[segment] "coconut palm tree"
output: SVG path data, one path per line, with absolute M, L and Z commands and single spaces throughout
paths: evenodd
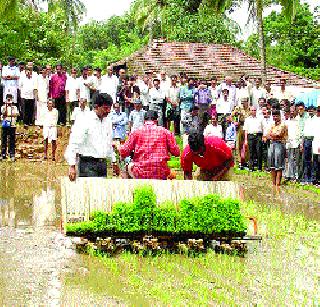
M 65 12 L 66 19 L 67 21 L 67 25 L 69 29 L 73 29 L 78 25 L 81 18 L 85 14 L 86 10 L 85 6 L 81 0 L 0 0 L 0 15 L 9 18 L 13 17 L 18 11 L 19 7 L 24 6 L 28 6 L 37 11 L 38 11 L 41 4 L 46 2 L 51 10 L 58 6 Z
M 162 8 L 166 5 L 164 0 L 137 0 L 133 2 L 130 11 L 134 14 L 132 16 L 139 26 L 141 26 L 144 30 L 148 29 L 149 35 L 149 45 L 151 45 L 153 37 L 153 32 L 154 26 L 157 22 L 161 22 L 162 18 L 161 13 Z
M 264 32 L 263 21 L 263 10 L 265 5 L 276 4 L 280 4 L 287 18 L 292 20 L 294 18 L 296 11 L 296 5 L 299 0 L 269 0 L 265 1 L 261 0 L 203 0 L 202 3 L 210 6 L 214 8 L 217 12 L 223 13 L 227 10 L 233 10 L 238 7 L 239 7 L 245 3 L 249 3 L 249 20 L 256 22 L 258 36 L 259 38 L 259 44 L 261 63 L 262 68 L 261 75 L 264 82 L 265 82 L 267 78 L 266 55 L 266 49 Z
M 57 6 L 59 7 L 65 12 L 67 28 L 70 31 L 76 29 L 83 16 L 86 12 L 86 8 L 84 4 L 81 0 L 44 0 L 48 2 L 49 11 L 54 10 Z

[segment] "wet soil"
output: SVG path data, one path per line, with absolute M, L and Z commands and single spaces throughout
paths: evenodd
M 65 238 L 60 232 L 60 190 L 59 177 L 66 175 L 67 169 L 65 165 L 48 162 L 35 163 L 22 161 L 15 163 L 4 162 L 0 164 L 0 304 L 8 306 L 32 306 L 151 305 L 211 304 L 215 305 L 236 304 L 242 305 L 253 304 L 271 305 L 286 304 L 318 304 L 320 289 L 320 241 L 319 237 L 320 223 L 320 205 L 319 194 L 293 187 L 284 187 L 280 194 L 273 193 L 269 177 L 254 178 L 250 175 L 235 175 L 234 178 L 242 187 L 243 198 L 251 204 L 243 208 L 244 214 L 257 216 L 259 224 L 259 231 L 263 236 L 263 242 L 249 243 L 249 251 L 245 258 L 234 257 L 210 253 L 202 257 L 190 258 L 183 255 L 165 255 L 155 258 L 143 257 L 124 254 L 112 259 L 100 259 L 76 253 L 69 238 Z

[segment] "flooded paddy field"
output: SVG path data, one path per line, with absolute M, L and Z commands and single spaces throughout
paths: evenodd
M 249 242 L 248 251 L 244 258 L 211 252 L 195 257 L 165 254 L 158 257 L 145 257 L 124 253 L 113 258 L 76 254 L 69 238 L 65 238 L 60 231 L 60 217 L 61 213 L 59 177 L 67 173 L 67 167 L 59 164 L 22 162 L 12 163 L 0 163 L 0 304 L 7 306 L 24 306 L 135 305 L 265 305 L 320 305 L 320 196 L 316 191 L 303 189 L 296 186 L 287 186 L 278 194 L 273 193 L 269 177 L 238 174 L 234 176 L 234 180 L 239 182 L 245 202 L 242 209 L 244 215 L 257 217 L 258 223 L 258 232 L 263 238 L 262 242 Z

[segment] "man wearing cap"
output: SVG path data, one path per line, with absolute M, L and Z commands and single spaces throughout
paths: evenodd
M 13 99 L 13 103 L 17 103 L 17 90 L 18 90 L 20 74 L 19 69 L 15 64 L 15 57 L 9 57 L 8 60 L 8 65 L 3 67 L 2 72 L 2 81 L 4 88 L 4 92 L 3 96 L 6 97 L 7 94 L 11 94 L 13 96 L 12 101 Z
M 112 99 L 110 95 L 98 94 L 96 101 L 96 108 L 85 117 L 75 121 L 70 137 L 69 144 L 65 153 L 65 157 L 69 165 L 69 177 L 71 181 L 75 181 L 77 172 L 76 165 L 77 156 L 79 156 L 79 168 L 78 172 L 80 177 L 107 177 L 107 158 L 112 158 L 113 153 L 112 142 L 112 122 L 109 116 L 112 104 Z
M 142 103 L 140 99 L 136 99 L 134 102 L 134 110 L 130 112 L 129 119 L 129 132 L 132 132 L 143 126 L 144 122 L 144 119 L 146 111 L 142 109 Z
M 233 167 L 234 163 L 231 149 L 227 145 L 221 138 L 208 136 L 209 137 L 204 137 L 202 133 L 196 132 L 192 132 L 188 138 L 188 143 L 181 156 L 181 166 L 184 172 L 184 178 L 188 181 L 193 179 L 192 171 L 194 163 L 201 169 L 197 180 L 211 181 L 224 180 L 230 179 L 228 177 L 228 173 L 231 167 Z
M 126 158 L 133 154 L 132 162 L 128 165 L 128 172 L 131 177 L 137 179 L 159 179 L 166 180 L 170 174 L 170 170 L 167 163 L 171 155 L 178 157 L 180 155 L 180 151 L 173 134 L 163 127 L 157 126 L 158 113 L 154 111 L 147 111 L 144 125 L 130 134 L 128 139 L 125 144 L 118 149 L 122 158 Z

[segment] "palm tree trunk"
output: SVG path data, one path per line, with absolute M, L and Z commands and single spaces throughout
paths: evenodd
M 259 41 L 260 54 L 262 70 L 261 73 L 261 77 L 263 81 L 263 84 L 265 84 L 267 80 L 266 58 L 266 50 L 264 33 L 263 20 L 263 15 L 262 17 L 263 9 L 263 1 L 261 0 L 256 0 L 256 14 L 258 31 Z
M 150 19 L 148 23 L 149 37 L 149 41 L 148 43 L 150 48 L 152 46 L 153 36 L 153 21 L 150 17 Z

